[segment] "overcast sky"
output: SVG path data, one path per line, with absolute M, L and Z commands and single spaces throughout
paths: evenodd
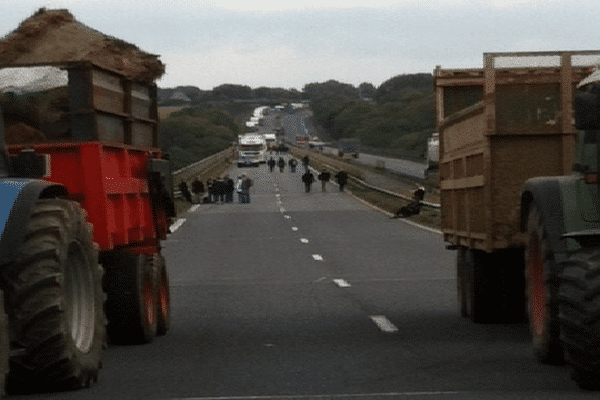
M 224 83 L 301 89 L 307 83 L 335 80 L 356 85 L 366 81 L 376 86 L 397 75 L 422 72 L 431 73 L 437 64 L 444 68 L 481 67 L 483 52 L 578 50 L 600 50 L 600 1 L 593 0 L 428 0 L 364 0 L 256 1 L 222 0 L 217 1 L 149 0 L 39 0 L 0 0 L 0 36 L 6 35 L 39 8 L 66 8 L 81 22 L 102 32 L 134 44 L 143 50 L 158 55 L 166 66 L 166 74 L 157 84 L 162 88 L 191 85 L 207 90 Z

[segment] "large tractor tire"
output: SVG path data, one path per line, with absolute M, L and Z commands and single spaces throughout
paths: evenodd
M 170 327 L 170 294 L 168 274 L 164 257 L 160 254 L 154 254 L 154 260 L 157 266 L 158 274 L 157 306 L 157 335 L 161 336 L 166 334 Z
M 78 203 L 61 199 L 45 199 L 37 201 L 26 230 L 25 240 L 21 248 L 22 257 L 5 270 L 2 276 L 7 289 L 5 293 L 12 347 L 18 354 L 11 357 L 8 384 L 9 391 L 21 392 L 63 390 L 88 386 L 97 379 L 105 340 L 105 321 L 103 309 L 102 270 L 98 263 L 98 249 L 93 241 L 92 226 L 87 221 L 85 213 Z
M 547 364 L 564 364 L 564 356 L 560 340 L 560 330 L 558 318 L 558 279 L 556 271 L 556 262 L 550 247 L 544 221 L 534 203 L 530 209 L 528 217 L 525 256 L 525 270 L 527 309 L 534 353 L 540 362 Z
M 154 256 L 150 255 L 121 252 L 111 256 L 110 261 L 104 263 L 105 270 L 104 289 L 107 293 L 106 312 L 108 323 L 107 329 L 110 342 L 114 344 L 143 344 L 152 342 L 157 333 L 157 305 L 158 271 Z
M 572 367 L 572 379 L 584 390 L 600 390 L 600 252 L 596 252 L 589 258 L 577 259 L 565 261 L 561 264 L 562 270 L 560 279 L 559 300 L 560 335 L 567 363 Z

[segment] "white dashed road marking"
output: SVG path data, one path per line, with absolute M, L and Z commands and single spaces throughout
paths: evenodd
M 190 212 L 194 212 L 198 210 L 197 209 L 201 206 L 198 204 L 193 205 L 190 209 Z
M 291 217 L 288 215 L 284 215 L 285 220 L 286 219 L 290 219 Z
M 321 255 L 317 254 L 313 254 L 312 256 L 314 260 L 321 261 L 323 261 L 323 257 Z
M 390 321 L 384 316 L 380 315 L 375 315 L 377 316 L 369 316 L 382 331 L 390 333 L 397 332 L 398 328 Z
M 348 282 L 343 279 L 333 279 L 333 283 L 334 281 L 338 286 L 343 288 L 346 287 L 351 287 L 351 286 Z
M 295 227 L 290 228 L 294 231 L 298 231 L 298 228 L 294 226 Z
M 303 243 L 309 243 L 309 240 L 306 238 L 302 238 L 299 240 Z
M 169 228 L 171 233 L 174 233 L 186 220 L 187 219 L 181 218 L 174 223 Z

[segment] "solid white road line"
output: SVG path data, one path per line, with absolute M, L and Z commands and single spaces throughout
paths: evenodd
M 376 393 L 335 394 L 321 395 L 299 395 L 245 396 L 232 396 L 210 397 L 193 397 L 170 399 L 173 400 L 320 400 L 341 399 L 364 398 L 393 397 L 418 396 L 443 396 L 459 394 L 461 392 L 455 391 L 415 391 L 413 392 L 398 392 Z
M 174 233 L 186 220 L 185 218 L 181 218 L 179 219 L 169 227 L 171 233 Z
M 333 283 L 334 281 L 338 286 L 343 288 L 346 287 L 351 287 L 351 286 L 348 282 L 343 279 L 333 279 Z
M 196 204 L 192 206 L 189 211 L 192 212 L 198 211 L 196 210 L 201 206 L 198 204 Z
M 369 316 L 382 331 L 390 333 L 397 332 L 398 328 L 390 321 L 384 316 L 380 315 L 375 315 L 377 316 Z

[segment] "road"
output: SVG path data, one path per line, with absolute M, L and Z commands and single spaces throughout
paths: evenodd
M 597 398 L 597 394 L 580 392 L 570 378 L 566 367 L 537 364 L 531 352 L 526 325 L 475 325 L 457 315 L 453 252 L 444 249 L 441 236 L 382 215 L 331 184 L 325 194 L 317 184 L 306 194 L 300 182 L 301 167 L 294 175 L 288 171 L 269 173 L 266 167 L 243 169 L 255 180 L 250 204 L 211 204 L 194 207 L 183 216 L 177 230 L 165 241 L 163 250 L 171 278 L 172 312 L 171 331 L 148 346 L 109 346 L 99 382 L 88 389 L 63 393 L 8 397 L 12 398 L 97 400 L 102 399 L 218 399 L 222 400 L 321 399 L 567 399 Z M 229 176 L 238 176 L 241 171 L 233 166 Z

